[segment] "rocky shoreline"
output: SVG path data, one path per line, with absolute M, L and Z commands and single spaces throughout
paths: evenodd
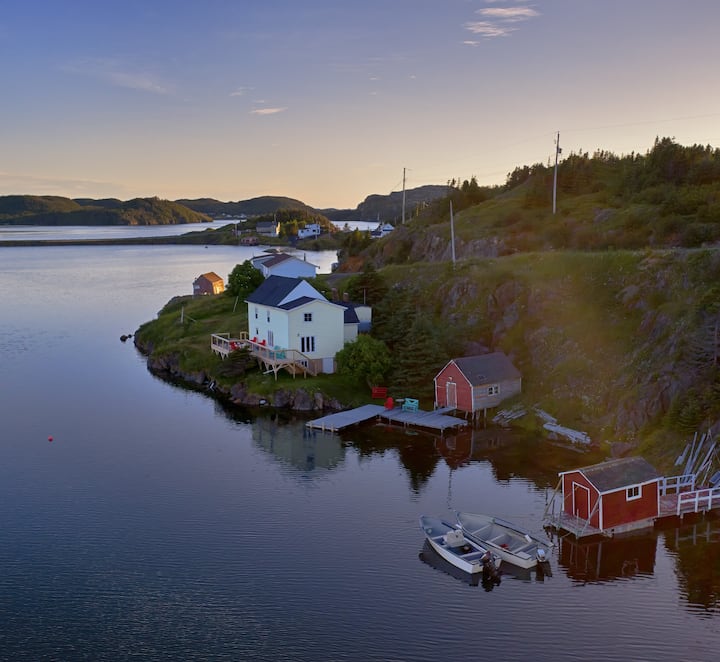
M 224 400 L 236 405 L 250 408 L 271 407 L 299 412 L 324 412 L 340 411 L 348 407 L 331 396 L 318 391 L 311 392 L 304 388 L 290 389 L 282 388 L 267 396 L 260 395 L 249 390 L 245 382 L 237 382 L 228 389 L 218 384 L 212 374 L 204 370 L 189 372 L 184 371 L 180 368 L 178 355 L 174 354 L 159 356 L 154 355 L 152 345 L 144 345 L 134 334 L 134 343 L 137 350 L 147 358 L 147 368 L 153 374 L 167 381 L 181 384 L 194 390 L 200 390 L 215 398 Z

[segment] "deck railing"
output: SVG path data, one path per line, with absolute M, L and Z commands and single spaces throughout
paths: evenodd
M 681 475 L 661 478 L 659 482 L 659 490 L 660 496 L 664 496 L 668 494 L 680 493 L 683 491 L 693 491 L 695 487 L 696 474 L 685 474 Z
M 678 494 L 677 511 L 678 516 L 685 513 L 705 511 L 720 506 L 720 487 L 714 488 L 706 488 L 697 490 L 692 492 L 682 493 Z

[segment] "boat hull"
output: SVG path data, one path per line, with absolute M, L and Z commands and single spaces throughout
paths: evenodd
M 458 524 L 466 538 L 477 544 L 482 546 L 498 556 L 505 562 L 524 569 L 530 569 L 537 566 L 539 554 L 545 555 L 550 544 L 540 539 L 512 524 L 491 516 L 478 514 L 458 512 L 457 516 Z
M 447 533 L 458 531 L 458 527 L 434 518 L 423 516 L 420 520 L 420 525 L 424 532 L 427 540 L 432 549 L 445 560 L 461 570 L 470 574 L 482 573 L 484 565 L 483 560 L 488 550 L 471 540 L 465 540 L 463 545 L 456 547 L 449 546 L 446 542 Z M 494 556 L 491 561 L 494 571 L 499 567 L 501 560 Z

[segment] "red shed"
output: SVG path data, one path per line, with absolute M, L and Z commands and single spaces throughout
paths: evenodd
M 198 277 L 193 283 L 193 296 L 218 294 L 224 292 L 224 286 L 223 279 L 214 272 L 208 272 Z
M 503 401 L 521 392 L 521 375 L 504 353 L 496 352 L 483 355 L 452 359 L 434 378 L 436 407 L 452 407 L 475 417 L 477 413 L 497 406 Z
M 613 534 L 652 526 L 659 515 L 659 482 L 662 476 L 642 457 L 630 457 L 610 460 L 586 467 L 560 473 L 562 492 L 563 513 L 576 521 L 587 523 L 603 534 Z

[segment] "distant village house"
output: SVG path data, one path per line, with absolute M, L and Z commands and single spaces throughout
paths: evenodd
M 264 255 L 258 256 L 251 259 L 251 264 L 262 273 L 265 278 L 272 276 L 284 276 L 292 278 L 314 278 L 317 274 L 318 266 L 287 253 L 271 253 Z
M 193 296 L 221 294 L 224 290 L 224 283 L 222 278 L 212 271 L 199 276 L 193 283 Z

